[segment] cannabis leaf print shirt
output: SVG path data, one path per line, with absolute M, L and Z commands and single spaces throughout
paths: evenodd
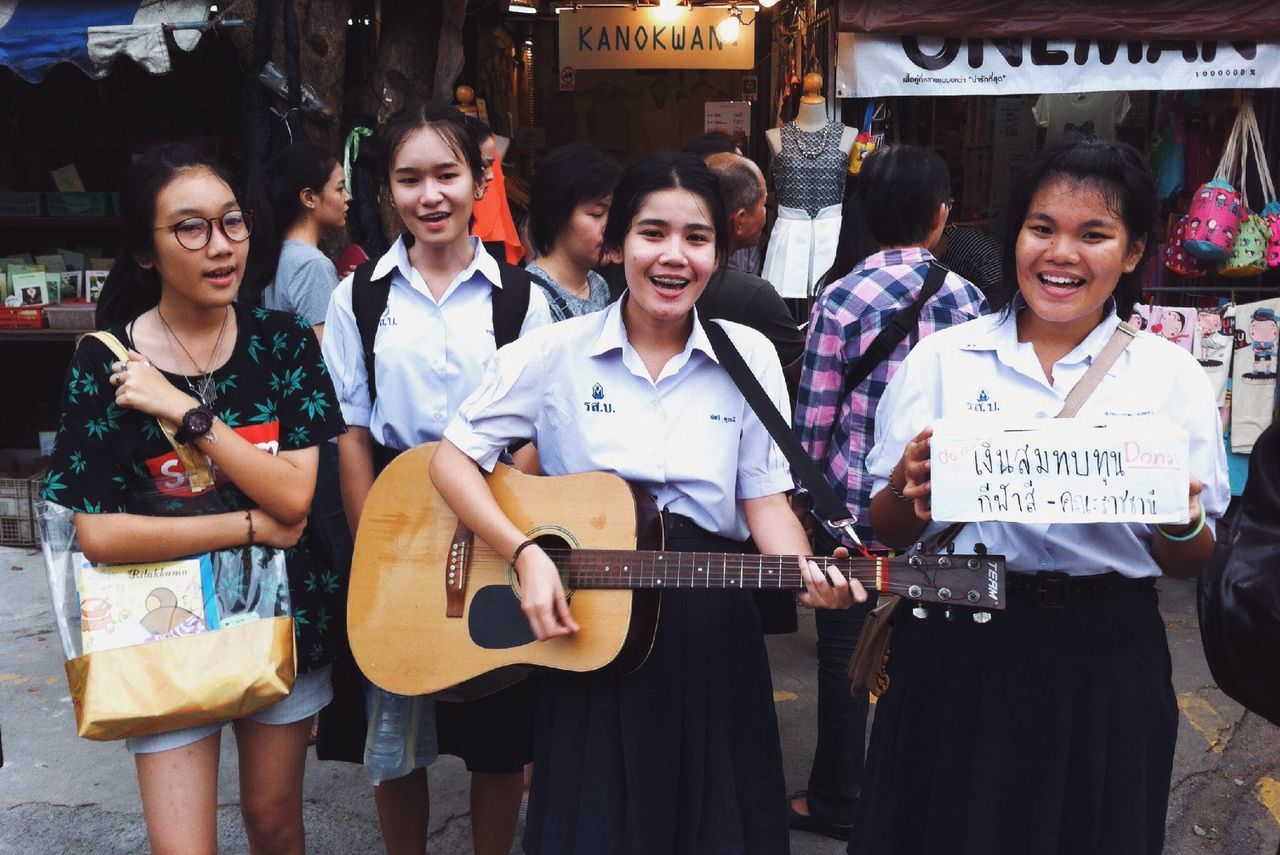
M 86 338 L 72 358 L 63 392 L 62 417 L 43 490 L 43 498 L 84 513 L 125 513 L 178 517 L 254 508 L 255 503 L 217 471 L 215 489 L 198 494 L 190 492 L 185 471 L 154 417 L 116 406 L 113 387 L 108 381 L 114 356 L 102 342 Z M 230 359 L 212 374 L 216 392 L 210 407 L 227 426 L 269 454 L 316 446 L 345 430 L 334 390 L 310 324 L 294 315 L 236 305 L 237 339 Z M 286 552 L 296 632 L 299 671 L 308 671 L 332 661 L 345 642 L 342 632 L 347 580 L 330 567 L 310 524 L 296 546 Z M 128 347 L 134 346 L 124 326 L 110 331 Z M 187 377 L 165 374 L 177 388 L 188 389 Z

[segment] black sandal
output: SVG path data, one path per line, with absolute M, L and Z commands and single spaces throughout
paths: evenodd
M 792 806 L 792 801 L 801 797 L 805 797 L 807 802 L 807 790 L 802 790 L 789 795 L 787 804 L 788 824 L 791 829 L 813 833 L 839 840 L 848 840 L 851 832 L 851 825 L 833 822 L 797 812 Z

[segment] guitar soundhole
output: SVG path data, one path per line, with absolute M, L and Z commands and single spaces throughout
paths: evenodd
M 510 572 L 510 585 L 487 585 L 476 591 L 468 611 L 468 630 L 474 643 L 484 649 L 511 649 L 531 643 L 536 640 L 520 607 L 517 578 L 513 568 Z M 565 534 L 546 530 L 534 533 L 534 540 L 549 554 L 561 554 L 571 548 Z M 568 598 L 572 599 L 572 591 L 566 591 Z

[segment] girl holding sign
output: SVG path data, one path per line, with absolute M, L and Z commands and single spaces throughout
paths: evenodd
M 1081 409 L 1080 416 L 1109 419 L 1151 414 L 1184 428 L 1191 439 L 1187 525 L 970 523 L 956 539 L 958 550 L 970 553 L 977 542 L 1008 558 L 1008 607 L 983 624 L 936 614 L 900 617 L 889 666 L 890 686 L 878 702 L 851 853 L 1026 853 L 1031 852 L 1160 853 L 1178 719 L 1167 644 L 1153 583 L 1162 575 L 1189 578 L 1205 568 L 1214 545 L 1214 522 L 1226 509 L 1229 493 L 1215 397 L 1200 366 L 1184 349 L 1144 331 L 1124 351 Z M 930 518 L 930 427 L 936 419 L 960 415 L 1019 420 L 1054 417 L 1138 296 L 1145 264 L 1153 252 L 1156 203 L 1152 179 L 1140 155 L 1125 144 L 1073 139 L 1049 147 L 1029 169 L 1011 198 L 1004 295 L 991 295 L 1000 312 L 935 334 L 915 347 L 889 385 L 876 414 L 876 444 L 866 463 L 876 479 L 870 517 L 878 540 L 898 548 L 929 538 L 944 527 Z

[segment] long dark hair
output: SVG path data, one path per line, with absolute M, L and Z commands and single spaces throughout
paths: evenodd
M 1019 235 L 1034 196 L 1048 182 L 1059 179 L 1096 189 L 1110 209 L 1124 224 L 1131 247 L 1139 240 L 1146 239 L 1142 255 L 1133 271 L 1121 274 L 1114 292 L 1116 314 L 1127 319 L 1135 302 L 1140 302 L 1146 266 L 1155 250 L 1157 201 L 1154 182 L 1147 164 L 1137 150 L 1126 144 L 1072 135 L 1065 136 L 1045 149 L 1029 166 L 1015 183 L 1007 209 L 1003 282 L 988 295 L 994 309 L 1009 307 L 1018 290 L 1016 248 Z
M 166 144 L 149 149 L 134 162 L 126 173 L 119 194 L 119 214 L 122 229 L 120 249 L 100 294 L 95 319 L 98 329 L 106 329 L 127 323 L 158 304 L 161 296 L 161 283 L 156 268 L 142 268 L 137 259 L 155 257 L 154 224 L 156 199 L 162 190 L 180 173 L 200 169 L 208 170 L 230 187 L 235 187 L 230 174 L 218 164 L 188 144 Z
M 249 184 L 250 203 L 254 212 L 254 233 L 247 260 L 245 280 L 239 298 L 255 304 L 260 302 L 262 293 L 274 279 L 285 235 L 305 214 L 299 193 L 308 188 L 318 194 L 322 192 L 338 163 L 337 158 L 323 146 L 309 142 L 301 142 L 284 147 L 268 160 L 252 178 Z
M 718 265 L 723 268 L 728 256 L 728 222 L 718 177 L 697 156 L 687 153 L 656 153 L 638 159 L 624 170 L 615 188 L 603 237 L 603 249 L 619 250 L 644 200 L 652 193 L 668 189 L 683 189 L 700 198 L 707 207 L 715 233 L 715 248 Z

